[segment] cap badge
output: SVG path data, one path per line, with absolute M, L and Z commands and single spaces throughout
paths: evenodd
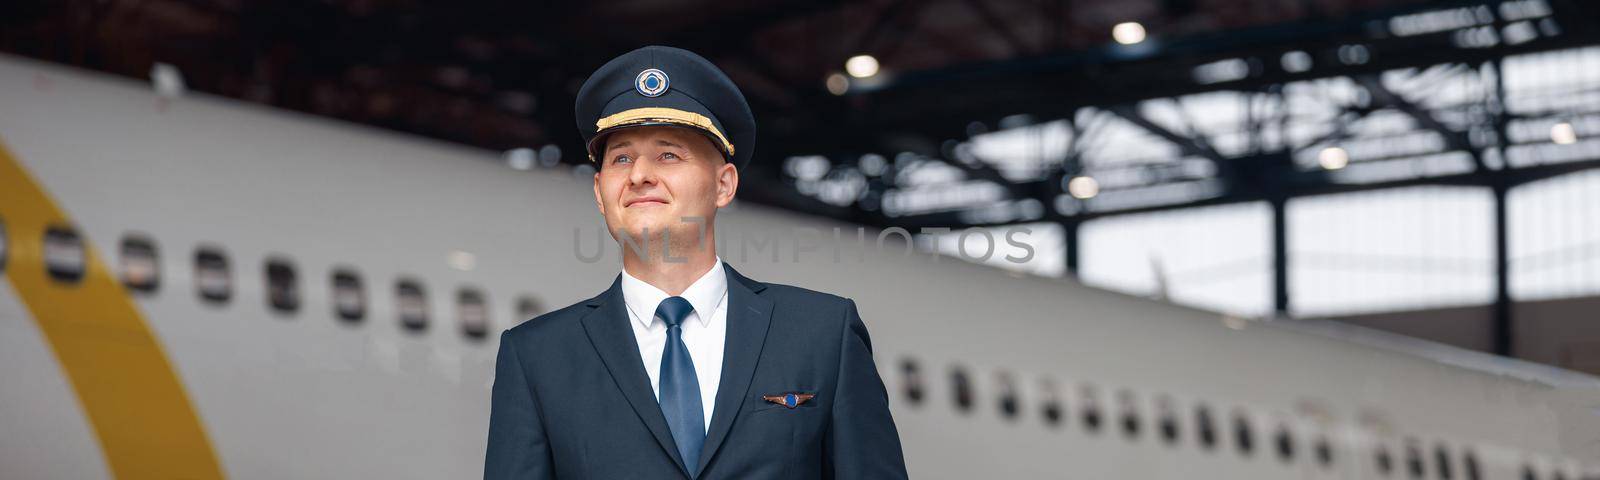
M 636 78 L 635 86 L 637 91 L 642 95 L 649 97 L 656 97 L 662 95 L 668 90 L 669 82 L 668 76 L 661 70 L 652 68 L 640 72 Z

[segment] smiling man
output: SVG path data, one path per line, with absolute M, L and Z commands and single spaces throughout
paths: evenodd
M 720 260 L 714 248 L 716 211 L 732 202 L 754 147 L 755 121 L 737 86 L 710 62 L 686 50 L 653 46 L 629 52 L 600 67 L 580 88 L 575 111 L 590 157 L 598 169 L 593 181 L 596 206 L 623 252 L 622 271 L 608 289 L 594 297 L 525 322 L 501 334 L 485 465 L 485 479 L 893 479 L 906 477 L 900 444 L 864 325 L 852 300 L 824 293 L 748 279 Z

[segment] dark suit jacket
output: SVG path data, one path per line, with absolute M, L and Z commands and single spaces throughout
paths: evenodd
M 533 319 L 502 333 L 492 394 L 492 408 L 485 465 L 485 479 L 686 479 L 749 479 L 906 479 L 900 442 L 888 408 L 886 391 L 875 367 L 869 337 L 852 300 L 795 287 L 749 280 L 724 263 L 728 279 L 727 325 L 724 362 L 714 412 L 698 465 L 684 465 L 652 390 L 631 329 L 618 277 L 604 294 Z M 811 392 L 816 397 L 794 408 L 764 401 L 762 395 Z

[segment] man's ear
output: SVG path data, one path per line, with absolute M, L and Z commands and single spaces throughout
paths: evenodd
M 596 205 L 603 218 L 605 214 L 605 206 L 603 202 L 601 194 L 600 175 L 598 171 L 594 174 L 593 181 L 593 187 Z
M 717 168 L 717 193 L 716 204 L 718 208 L 724 207 L 731 203 L 734 198 L 739 182 L 738 172 L 736 167 L 732 164 L 726 161 Z

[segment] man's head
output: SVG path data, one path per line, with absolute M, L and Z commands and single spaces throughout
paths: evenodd
M 694 242 L 711 240 L 715 210 L 730 203 L 738 186 L 738 173 L 751 159 L 755 141 L 755 120 L 741 92 L 733 82 L 711 62 L 689 51 L 670 47 L 648 46 L 621 55 L 597 69 L 579 89 L 575 109 L 578 129 L 597 168 L 594 180 L 596 203 L 614 237 L 623 242 L 639 242 L 648 234 L 651 250 L 657 251 L 663 231 L 672 236 L 674 257 L 684 246 L 699 248 Z
M 619 239 L 625 234 L 635 241 L 643 241 L 647 235 L 651 245 L 658 245 L 664 231 L 669 231 L 677 252 L 679 245 L 692 246 L 697 242 L 708 241 L 716 210 L 731 203 L 738 186 L 738 172 L 706 136 L 684 127 L 662 126 L 640 126 L 620 130 L 601 137 L 596 159 L 599 169 L 594 176 L 595 201 L 613 236 Z
M 577 128 L 585 143 L 591 158 L 598 162 L 602 146 L 597 140 L 612 132 L 644 125 L 664 125 L 692 128 L 706 135 L 736 168 L 743 169 L 753 156 L 756 133 L 755 119 L 744 97 L 732 80 L 707 59 L 687 50 L 661 46 L 647 46 L 620 55 L 598 68 L 580 87 L 574 107 Z

